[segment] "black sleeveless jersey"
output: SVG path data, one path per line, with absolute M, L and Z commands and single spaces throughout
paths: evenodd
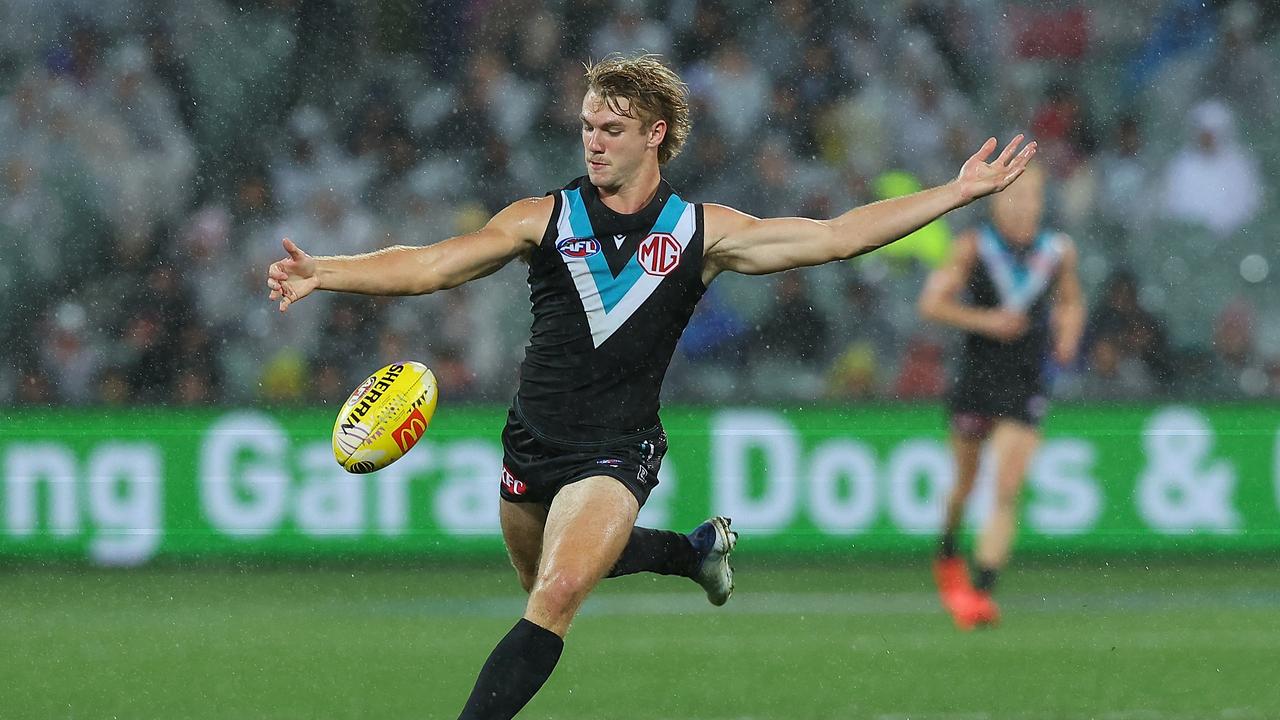
M 650 204 L 635 214 L 617 214 L 602 203 L 594 186 L 583 176 L 555 193 L 555 207 L 544 236 L 528 262 L 533 322 L 513 409 L 519 418 L 540 439 L 567 446 L 603 444 L 641 436 L 658 430 L 659 392 L 677 342 L 703 292 L 703 208 L 683 200 L 663 180 Z
M 1050 317 L 1050 292 L 1062 260 L 1067 241 L 1061 233 L 1046 230 L 1041 232 L 1030 246 L 1019 248 L 1005 241 L 992 225 L 981 226 L 978 235 L 978 260 L 970 275 L 967 288 L 967 303 L 980 308 L 1002 308 L 1026 313 L 1029 323 L 1027 332 L 1013 342 L 1003 343 L 976 333 L 965 333 L 958 386 L 980 386 L 988 392 L 1002 391 L 1033 395 L 1043 391 L 1042 369 L 1049 350 L 1051 336 Z

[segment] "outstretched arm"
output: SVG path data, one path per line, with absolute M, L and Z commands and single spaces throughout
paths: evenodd
M 271 300 L 279 300 L 281 312 L 316 289 L 375 295 L 420 295 L 451 288 L 492 273 L 535 246 L 542 236 L 554 205 L 552 197 L 519 200 L 498 213 L 481 230 L 422 247 L 394 246 L 370 253 L 350 256 L 311 257 L 287 238 L 282 241 L 287 257 L 269 266 L 267 283 Z
M 1034 141 L 1020 148 L 1024 136 L 1018 134 L 993 162 L 986 162 L 998 145 L 992 137 L 965 163 L 956 179 L 947 184 L 902 197 L 885 200 L 853 209 L 833 219 L 823 221 L 800 218 L 756 218 L 721 205 L 707 205 L 705 211 L 707 268 L 703 279 L 708 282 L 721 271 L 729 270 L 746 274 L 763 274 L 853 257 L 870 251 L 906 236 L 949 211 L 968 204 L 978 198 L 1003 190 L 1021 174 L 1037 148 Z

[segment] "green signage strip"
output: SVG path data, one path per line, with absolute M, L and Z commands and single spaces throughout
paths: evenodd
M 443 406 L 422 441 L 406 457 L 378 473 L 350 476 L 335 463 L 330 447 L 331 412 L 247 410 L 5 411 L 0 451 L 0 557 L 84 558 L 100 564 L 135 565 L 157 558 L 395 556 L 438 557 L 501 552 L 497 508 L 504 409 Z M 672 444 L 641 524 L 688 529 L 713 513 L 732 516 L 746 552 L 796 551 L 843 554 L 926 548 L 933 540 L 952 475 L 941 409 L 927 406 L 851 408 L 667 408 L 663 417 Z M 1028 477 L 1018 549 L 1033 552 L 1104 550 L 1242 551 L 1280 548 L 1280 407 L 1056 407 Z M 971 505 L 970 524 L 981 523 L 993 498 L 988 462 Z

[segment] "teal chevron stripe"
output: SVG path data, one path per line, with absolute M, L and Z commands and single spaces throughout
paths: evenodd
M 603 250 L 585 259 L 600 297 L 605 313 L 610 312 L 645 273 L 634 254 L 616 277 L 612 274 Z M 564 191 L 570 207 L 570 225 L 576 237 L 596 237 L 578 189 Z M 672 233 L 687 205 L 683 200 L 674 194 L 669 197 L 651 232 Z

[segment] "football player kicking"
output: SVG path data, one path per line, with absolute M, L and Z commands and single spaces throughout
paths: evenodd
M 728 559 L 736 540 L 727 519 L 713 518 L 690 535 L 635 527 L 636 516 L 656 483 L 668 440 L 659 421 L 659 389 L 678 339 L 708 284 L 724 271 L 760 275 L 857 256 L 901 238 L 951 210 L 1008 186 L 1022 173 L 1036 149 L 1018 136 L 988 163 L 998 144 L 992 137 L 964 165 L 955 181 L 922 192 L 857 208 L 829 221 L 794 218 L 760 219 L 724 206 L 687 201 L 662 179 L 661 167 L 680 152 L 691 129 L 686 85 L 654 56 L 609 57 L 587 68 L 581 112 L 581 136 L 586 174 L 556 191 L 510 204 L 478 231 L 423 247 L 396 246 L 361 256 L 313 258 L 285 239 L 287 257 L 269 266 L 267 284 L 282 312 L 317 289 L 380 295 L 414 295 L 445 290 L 490 274 L 517 257 L 527 263 L 532 305 L 532 333 L 504 430 L 500 520 L 509 555 L 529 599 L 523 616 L 493 650 L 482 669 L 459 717 L 466 720 L 511 718 L 536 694 L 557 665 L 570 624 L 584 600 L 602 578 L 644 571 L 688 576 L 700 583 L 714 605 L 727 601 L 734 584 Z

